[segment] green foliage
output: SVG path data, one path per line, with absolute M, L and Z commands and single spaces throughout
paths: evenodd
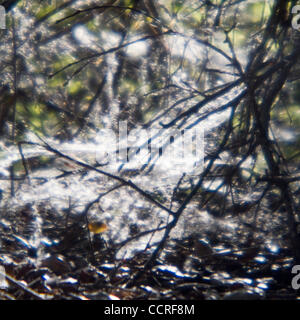
M 176 15 L 179 13 L 180 13 L 180 11 L 184 9 L 184 1 L 182 0 L 174 0 L 176 1 L 172 1 L 171 5 L 171 9 L 173 14 Z
M 36 13 L 36 18 L 39 19 L 40 19 L 47 15 L 51 12 L 56 8 L 55 3 L 54 1 L 49 1 L 47 4 L 47 1 L 43 1 L 43 4 L 39 4 L 36 0 L 32 5 L 32 11 Z

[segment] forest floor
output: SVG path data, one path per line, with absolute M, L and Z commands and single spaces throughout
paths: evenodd
M 45 219 L 41 227 L 44 238 L 36 244 L 28 236 L 32 231 L 30 209 L 24 208 L 15 214 L 15 220 L 0 219 L 0 263 L 1 279 L 0 299 L 7 300 L 39 299 L 46 300 L 76 299 L 83 300 L 128 300 L 153 299 L 172 300 L 177 299 L 198 300 L 241 299 L 246 300 L 250 299 L 281 300 L 299 298 L 297 291 L 291 288 L 292 276 L 291 269 L 293 261 L 288 248 L 281 248 L 274 253 L 260 244 L 253 242 L 251 246 L 243 249 L 228 243 L 220 249 L 222 235 L 209 245 L 197 239 L 197 233 L 184 239 L 168 241 L 163 252 L 152 267 L 148 270 L 144 268 L 151 256 L 151 248 L 137 253 L 129 259 L 116 259 L 118 245 L 104 240 L 101 234 L 91 235 L 84 221 L 70 220 L 67 227 L 62 220 L 54 219 L 54 212 L 44 212 Z

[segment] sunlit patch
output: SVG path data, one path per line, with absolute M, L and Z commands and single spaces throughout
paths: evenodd
M 274 283 L 274 279 L 271 277 L 266 277 L 264 278 L 256 279 L 256 280 L 258 283 L 257 288 L 265 290 L 268 289 L 271 284 Z
M 241 251 L 236 251 L 235 250 L 234 255 L 239 256 L 243 256 L 244 255 L 244 251 L 240 250 Z
M 149 286 L 146 286 L 142 285 L 139 287 L 149 293 L 153 293 L 156 294 L 159 292 L 153 288 Z
M 275 139 L 282 142 L 291 142 L 295 141 L 296 137 L 294 130 L 286 128 L 279 128 L 274 126 L 272 129 Z
M 41 243 L 46 246 L 49 247 L 58 243 L 58 240 L 54 241 L 52 241 L 48 238 L 47 237 L 43 237 L 42 239 L 41 237 Z
M 266 257 L 262 256 L 258 256 L 254 258 L 254 260 L 260 263 L 262 263 L 266 262 L 267 258 L 266 260 Z
M 241 282 L 245 282 L 243 283 L 250 285 L 253 283 L 253 279 L 247 278 L 241 278 Z
M 72 33 L 74 37 L 77 41 L 83 45 L 87 46 L 91 46 L 95 41 L 96 40 L 94 36 L 91 35 L 87 28 L 82 25 L 80 25 L 73 28 Z
M 107 270 L 111 270 L 115 268 L 115 264 L 109 263 L 104 263 L 106 264 L 101 264 L 101 269 Z
M 111 31 L 102 31 L 102 36 L 105 41 L 105 48 L 108 49 L 108 47 L 115 47 L 119 45 L 120 45 L 121 37 L 122 36 L 118 33 Z
M 185 274 L 180 271 L 177 267 L 169 265 L 163 265 L 161 266 L 152 268 L 155 270 L 172 274 L 177 277 L 183 278 L 186 277 L 191 277 L 187 274 Z
M 203 183 L 203 187 L 208 190 L 211 191 L 215 191 L 220 185 L 223 181 L 222 179 L 214 179 L 214 181 L 204 181 Z M 225 188 L 220 188 L 217 192 L 221 193 L 225 193 L 226 192 Z
M 213 223 L 213 219 L 211 215 L 206 211 L 198 211 L 199 217 L 201 217 L 201 221 L 204 223 Z
M 257 288 L 265 290 L 268 289 L 269 286 L 265 283 L 259 283 L 257 286 Z
M 281 266 L 277 264 L 273 264 L 271 267 L 271 270 L 276 271 L 281 269 Z
M 68 284 L 74 284 L 78 283 L 78 280 L 74 278 L 70 277 L 67 278 L 62 280 L 61 283 Z
M 219 219 L 218 224 L 221 226 L 226 229 L 231 231 L 235 230 L 238 226 L 238 223 L 232 220 L 220 220 Z
M 214 247 L 214 250 L 220 255 L 224 255 L 228 254 L 232 252 L 232 249 L 226 248 L 224 246 L 220 245 L 221 246 Z
M 140 57 L 146 55 L 148 50 L 148 44 L 144 41 L 140 41 L 135 43 L 134 43 L 127 47 L 126 52 L 129 56 L 134 57 Z
M 188 41 L 179 35 L 177 35 L 170 38 L 168 38 L 168 43 L 170 50 L 174 56 L 181 56 L 184 54 L 185 59 L 187 59 L 194 63 L 196 63 L 199 59 L 199 55 L 200 57 L 202 52 L 203 53 L 205 49 L 203 45 L 199 44 L 199 42 L 190 39 Z
M 272 244 L 270 244 L 266 247 L 273 253 L 278 253 L 280 249 L 277 245 L 270 243 Z
M 231 275 L 227 272 L 218 272 L 220 273 L 216 273 L 212 275 L 212 278 L 216 280 L 230 279 L 231 277 Z
M 124 272 L 128 272 L 126 273 L 130 272 L 130 268 L 125 266 L 122 266 L 122 268 L 121 266 L 119 270 Z

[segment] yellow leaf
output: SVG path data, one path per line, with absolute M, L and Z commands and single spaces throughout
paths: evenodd
M 89 230 L 95 234 L 103 233 L 104 232 L 108 230 L 108 226 L 105 223 L 101 222 L 90 222 L 88 225 Z

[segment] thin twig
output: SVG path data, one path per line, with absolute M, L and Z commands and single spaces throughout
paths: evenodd
M 2 273 L 0 269 L 0 276 L 4 277 L 15 285 L 20 289 L 29 294 L 35 298 L 36 298 L 39 300 L 47 300 L 44 296 L 36 292 L 27 286 L 22 282 L 17 280 L 10 276 L 6 273 Z

